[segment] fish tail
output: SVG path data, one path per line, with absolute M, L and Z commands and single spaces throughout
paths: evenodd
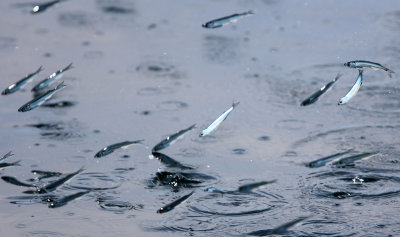
M 37 69 L 36 73 L 43 71 L 43 66 L 42 65 Z
M 338 72 L 334 80 L 335 81 L 337 81 L 343 74 L 339 72 Z
M 250 15 L 254 14 L 254 11 L 252 10 L 250 10 L 244 13 L 247 15 L 249 14 Z
M 72 63 L 73 65 L 72 61 L 68 66 L 63 69 L 63 71 L 69 70 L 69 69 L 73 68 L 73 67 Z
M 68 86 L 64 84 L 64 81 L 63 81 L 58 85 L 56 86 L 55 90 L 57 90 L 65 87 Z
M 241 103 L 239 102 L 233 102 L 232 105 L 233 109 L 234 108 Z
M 395 72 L 389 69 L 385 70 L 388 72 L 388 76 L 391 78 L 392 78 L 392 74 L 396 73 Z

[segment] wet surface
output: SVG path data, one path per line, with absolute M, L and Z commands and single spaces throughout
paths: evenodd
M 232 236 L 280 234 L 284 236 L 396 236 L 400 234 L 398 215 L 400 188 L 399 130 L 400 96 L 399 76 L 400 70 L 400 8 L 397 1 L 376 2 L 300 1 L 251 0 L 186 2 L 182 1 L 143 1 L 113 0 L 62 1 L 37 14 L 30 13 L 35 3 L 7 0 L 0 3 L 3 12 L 0 17 L 1 91 L 43 64 L 44 72 L 17 93 L 0 97 L 0 158 L 12 151 L 12 156 L 0 161 L 0 228 L 11 236 L 132 236 L 132 232 L 139 236 Z M 71 62 L 75 67 L 62 77 L 67 87 L 41 106 L 27 113 L 18 113 L 17 109 L 32 98 L 31 88 L 51 73 Z M 385 72 L 365 69 L 363 83 L 357 95 L 347 104 L 338 107 L 337 102 L 349 91 L 358 75 L 357 69 L 345 68 L 343 63 L 358 59 L 378 62 L 396 72 L 391 79 Z M 209 20 L 254 9 L 255 14 L 216 29 L 205 29 L 201 25 Z M 142 144 L 115 152 L 103 159 L 95 159 L 93 154 L 106 145 L 143 138 Z M 199 137 L 200 133 L 233 103 L 239 100 L 240 104 L 210 136 Z M 338 73 L 344 74 L 332 88 L 314 103 L 301 107 L 302 101 L 335 78 Z M 160 141 L 195 123 L 191 131 L 152 155 L 152 150 Z M 82 171 L 66 179 L 82 167 Z M 169 211 L 157 213 L 163 207 Z

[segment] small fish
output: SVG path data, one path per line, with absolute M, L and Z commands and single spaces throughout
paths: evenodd
M 222 194 L 226 193 L 222 190 L 218 188 L 212 187 L 208 187 L 210 188 L 207 188 L 203 191 L 211 193 L 218 193 Z
M 389 77 L 392 78 L 392 74 L 396 73 L 395 72 L 381 65 L 381 64 L 368 61 L 360 60 L 355 60 L 357 61 L 353 61 L 347 62 L 343 65 L 352 68 L 368 68 L 374 70 L 380 70 L 388 72 Z
M 312 168 L 316 168 L 324 166 L 325 164 L 342 156 L 349 153 L 352 150 L 350 150 L 343 152 L 334 154 L 329 156 L 318 159 L 319 160 L 312 161 L 306 164 L 307 167 Z
M 44 11 L 48 8 L 60 2 L 61 2 L 66 0 L 56 0 L 48 2 L 41 4 L 35 5 L 31 11 L 31 14 L 36 14 Z
M 39 96 L 33 99 L 22 106 L 18 109 L 18 112 L 26 112 L 31 110 L 39 106 L 48 100 L 57 92 L 67 86 L 63 84 L 65 82 L 63 82 L 53 89 L 49 90 L 42 95 Z
M 158 151 L 164 149 L 168 147 L 175 142 L 185 134 L 194 128 L 196 124 L 194 124 L 189 127 L 185 129 L 179 131 L 169 136 L 165 139 L 158 143 L 152 150 L 152 152 Z
M 341 166 L 352 165 L 355 161 L 368 158 L 377 154 L 379 153 L 364 153 L 362 154 L 356 155 L 348 157 L 343 158 L 333 163 L 332 164 L 332 165 Z
M 48 178 L 56 176 L 60 176 L 63 174 L 60 172 L 56 172 L 46 171 L 36 170 L 32 170 L 31 172 L 36 175 L 41 176 L 37 179 L 39 180 Z
M 16 161 L 16 162 L 9 163 L 5 163 L 4 161 L 4 163 L 0 163 L 0 168 L 3 168 L 11 166 L 20 166 L 20 161 Z
M 165 213 L 170 211 L 176 207 L 178 205 L 190 197 L 194 192 L 192 190 L 192 192 L 180 198 L 165 206 L 161 208 L 156 212 L 158 213 Z
M 228 16 L 216 19 L 208 22 L 202 25 L 202 27 L 207 28 L 216 28 L 224 26 L 230 23 L 236 22 L 238 19 L 245 16 L 254 14 L 253 11 L 246 11 L 248 12 L 238 13 L 240 14 L 235 14 Z
M 99 158 L 108 155 L 117 150 L 126 148 L 134 144 L 140 143 L 144 140 L 139 140 L 135 141 L 126 141 L 119 143 L 114 144 L 104 147 L 103 149 L 96 153 L 94 157 L 97 158 Z
M 5 95 L 11 94 L 17 91 L 22 88 L 29 82 L 44 69 L 42 67 L 41 65 L 36 71 L 27 75 L 23 78 L 17 82 L 13 84 L 8 87 L 0 94 Z
M 362 84 L 363 76 L 363 70 L 360 70 L 359 68 L 359 74 L 357 79 L 355 83 L 349 92 L 342 98 L 340 100 L 338 104 L 338 105 L 342 105 L 347 103 L 356 95 L 360 88 Z
M 161 162 L 168 166 L 169 167 L 173 167 L 181 169 L 194 169 L 191 167 L 186 166 L 175 160 L 164 154 L 157 152 L 152 152 L 152 155 L 156 158 Z
M 308 218 L 310 217 L 299 217 L 299 218 L 284 224 L 272 229 L 260 230 L 248 233 L 247 234 L 247 235 L 256 236 L 277 235 L 279 235 L 287 233 L 289 229 L 290 228 L 294 226 Z
M 9 157 L 15 155 L 11 153 L 13 152 L 11 151 L 10 151 L 6 154 L 1 158 L 0 157 L 0 161 L 2 161 Z
M 310 105 L 314 103 L 318 100 L 320 96 L 327 92 L 332 88 L 334 84 L 342 75 L 343 74 L 338 73 L 334 80 L 328 83 L 319 90 L 314 93 L 306 99 L 301 103 L 301 106 L 305 106 Z
M 68 66 L 63 69 L 61 69 L 56 72 L 55 72 L 45 79 L 43 80 L 33 87 L 31 91 L 36 93 L 46 88 L 53 82 L 58 79 L 59 79 L 63 76 L 64 72 L 72 68 L 72 64 L 71 62 Z
M 248 184 L 240 186 L 238 189 L 239 192 L 250 192 L 254 189 L 259 187 L 262 186 L 269 184 L 275 183 L 276 181 L 277 180 L 273 180 L 269 181 L 264 181 Z
M 13 177 L 7 176 L 2 176 L 1 179 L 2 179 L 6 182 L 17 186 L 28 187 L 32 187 L 36 188 L 36 186 L 31 184 L 25 183 L 22 182 Z
M 48 207 L 51 208 L 55 208 L 60 207 L 65 205 L 69 202 L 78 198 L 90 192 L 91 191 L 83 191 L 67 196 L 66 196 L 58 200 L 54 200 L 49 203 Z
M 239 103 L 238 101 L 237 103 L 233 103 L 231 107 L 220 116 L 210 125 L 200 133 L 200 136 L 204 136 L 208 135 L 216 129 L 228 116 Z

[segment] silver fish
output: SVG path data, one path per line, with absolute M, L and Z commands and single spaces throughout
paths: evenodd
M 42 95 L 39 96 L 28 102 L 22 106 L 17 110 L 20 112 L 26 112 L 31 110 L 39 106 L 49 99 L 57 92 L 63 88 L 67 86 L 63 84 L 65 82 L 61 82 L 58 86 L 53 89 L 49 90 Z
M 158 143 L 152 150 L 152 152 L 158 151 L 167 147 L 168 147 L 175 142 L 185 134 L 194 128 L 196 124 L 194 124 L 189 127 L 185 129 L 179 131 L 169 136 L 165 139 Z
M 157 213 L 163 213 L 168 212 L 175 208 L 178 205 L 190 197 L 194 192 L 192 190 L 192 192 L 178 199 L 167 205 L 163 207 L 158 210 L 157 209 Z
M 360 88 L 362 84 L 363 76 L 363 70 L 359 69 L 359 74 L 357 79 L 355 83 L 349 92 L 342 98 L 340 100 L 338 104 L 338 105 L 342 105 L 347 103 L 356 95 Z
M 365 153 L 348 157 L 343 158 L 337 161 L 332 163 L 332 165 L 341 166 L 351 165 L 354 164 L 355 161 L 365 159 L 375 155 L 379 153 L 374 152 L 376 153 Z
M 5 154 L 1 159 L 0 157 L 0 161 L 2 161 L 9 157 L 15 155 L 11 153 L 13 152 L 11 151 L 9 151 L 9 152 Z
M 130 146 L 131 145 L 139 143 L 143 141 L 144 140 L 139 140 L 135 141 L 126 141 L 119 143 L 118 143 L 104 147 L 103 149 L 96 153 L 94 157 L 97 158 L 99 158 L 107 155 L 112 153 L 113 152 L 117 150 L 126 148 Z
M 67 196 L 64 197 L 58 200 L 52 201 L 49 203 L 48 207 L 51 208 L 55 208 L 60 207 L 65 205 L 69 202 L 78 198 L 90 192 L 91 191 L 81 191 L 83 192 L 78 192 L 74 194 Z
M 200 136 L 204 136 L 208 135 L 216 129 L 227 117 L 239 103 L 238 101 L 237 103 L 233 103 L 231 107 L 220 116 L 211 124 L 205 129 L 200 133 Z
M 240 14 L 235 14 L 228 16 L 216 19 L 208 22 L 202 25 L 202 27 L 207 28 L 216 28 L 224 26 L 230 23 L 236 22 L 238 19 L 245 16 L 254 14 L 253 11 L 246 11 L 248 12 L 238 13 Z
M 388 72 L 389 77 L 391 78 L 393 73 L 395 73 L 395 72 L 385 67 L 378 63 L 368 61 L 360 60 L 355 60 L 357 61 L 353 61 L 347 62 L 343 65 L 352 68 L 368 68 L 374 70 L 380 70 Z
M 317 160 L 312 161 L 306 164 L 307 167 L 312 168 L 316 168 L 321 167 L 328 163 L 329 162 L 334 160 L 344 155 L 349 153 L 352 150 L 350 150 L 343 152 L 334 154 L 326 157 L 321 158 Z
M 4 95 L 12 94 L 22 88 L 29 82 L 44 69 L 43 68 L 41 65 L 36 71 L 27 75 L 23 78 L 22 79 L 6 88 L 1 94 Z
M 36 14 L 44 11 L 48 8 L 54 5 L 63 1 L 66 1 L 64 0 L 55 0 L 53 1 L 48 2 L 41 4 L 35 5 L 31 11 L 31 14 Z
M 61 78 L 63 76 L 64 72 L 72 68 L 72 64 L 71 62 L 68 66 L 63 69 L 61 69 L 56 72 L 55 72 L 45 79 L 43 80 L 33 87 L 31 91 L 34 92 L 38 92 L 46 88 L 47 87 L 54 81 Z
M 336 81 L 343 75 L 339 73 L 338 73 L 334 80 L 333 80 L 324 86 L 319 90 L 314 93 L 306 99 L 301 103 L 301 106 L 306 106 L 315 103 L 319 98 L 322 95 L 331 89 Z
M 303 216 L 305 217 L 300 217 L 296 219 L 286 223 L 282 225 L 272 229 L 260 230 L 248 233 L 247 234 L 247 235 L 256 236 L 276 235 L 281 235 L 287 233 L 288 229 L 292 227 L 310 217 Z
M 272 180 L 270 181 L 264 181 L 253 183 L 248 184 L 240 186 L 238 189 L 239 192 L 250 192 L 254 189 L 259 187 L 262 186 L 269 184 L 275 183 L 276 181 L 277 180 Z

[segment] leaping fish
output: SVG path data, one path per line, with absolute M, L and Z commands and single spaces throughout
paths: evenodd
M 69 202 L 78 198 L 90 192 L 91 191 L 83 191 L 70 195 L 66 196 L 58 200 L 52 201 L 49 203 L 48 207 L 51 208 L 55 208 L 60 207 L 65 205 Z
M 68 66 L 55 72 L 45 79 L 43 80 L 33 87 L 31 91 L 34 92 L 38 92 L 46 88 L 47 87 L 54 81 L 61 78 L 63 76 L 64 72 L 72 68 L 72 64 L 71 62 Z
M 324 166 L 329 162 L 334 160 L 344 155 L 349 153 L 352 150 L 347 150 L 347 151 L 339 153 L 334 154 L 326 157 L 321 158 L 317 160 L 312 161 L 306 164 L 307 167 L 312 168 L 316 168 Z
M 359 69 L 359 74 L 357 79 L 355 83 L 349 92 L 342 98 L 340 100 L 338 104 L 338 105 L 342 105 L 347 103 L 356 95 L 360 88 L 362 84 L 363 76 L 363 70 Z
M 181 203 L 190 197 L 194 192 L 192 190 L 192 192 L 178 199 L 167 205 L 163 207 L 158 210 L 157 209 L 157 213 L 163 213 L 171 211 L 173 209 Z
M 0 161 L 2 161 L 9 157 L 15 155 L 11 153 L 13 152 L 11 151 L 9 151 L 9 152 L 5 154 L 1 159 L 0 157 Z
M 294 226 L 308 218 L 310 217 L 303 216 L 305 217 L 300 217 L 296 219 L 281 225 L 277 227 L 272 229 L 260 230 L 247 233 L 247 235 L 256 236 L 276 235 L 281 235 L 287 233 L 289 229 L 290 228 Z
M 61 2 L 66 0 L 56 0 L 48 2 L 41 4 L 35 5 L 31 11 L 31 14 L 36 14 L 44 11 L 48 8 L 60 2 Z
M 347 62 L 343 65 L 352 68 L 368 68 L 374 70 L 379 70 L 386 71 L 391 79 L 393 73 L 395 73 L 395 72 L 385 67 L 378 63 L 368 61 L 360 60 L 355 60 L 357 61 L 353 61 Z
M 204 136 L 208 135 L 216 129 L 228 116 L 239 103 L 238 101 L 237 103 L 233 103 L 231 107 L 220 116 L 210 125 L 200 133 L 200 136 Z
M 339 166 L 344 166 L 353 165 L 355 161 L 359 160 L 366 159 L 379 153 L 374 152 L 372 153 L 365 153 L 357 155 L 346 157 L 339 160 L 331 164 L 341 167 Z
M 250 11 L 245 12 L 241 13 L 238 14 L 238 13 L 224 17 L 213 20 L 206 23 L 202 25 L 202 27 L 207 28 L 216 28 L 224 26 L 230 23 L 236 22 L 238 19 L 245 16 L 254 14 L 254 12 L 250 10 Z
M 104 147 L 103 149 L 96 153 L 94 157 L 97 158 L 99 158 L 108 155 L 117 150 L 126 148 L 134 144 L 140 143 L 144 140 L 139 140 L 135 141 L 126 141 L 119 143 L 118 143 Z
M 324 86 L 319 90 L 314 93 L 306 99 L 301 103 L 301 106 L 306 106 L 314 103 L 318 100 L 320 96 L 327 92 L 332 88 L 334 84 L 342 75 L 343 74 L 338 73 L 334 80 L 330 81 L 329 83 Z
M 158 143 L 152 150 L 152 152 L 158 151 L 170 146 L 172 144 L 175 142 L 185 134 L 194 128 L 196 124 L 194 124 L 189 127 L 185 129 L 179 131 L 169 136 L 165 139 Z
M 61 82 L 58 86 L 53 89 L 49 90 L 42 95 L 39 96 L 33 99 L 22 106 L 18 109 L 18 112 L 26 112 L 31 110 L 39 106 L 48 100 L 57 92 L 65 87 L 64 82 Z
M 23 78 L 22 79 L 6 88 L 1 94 L 4 95 L 12 94 L 22 88 L 29 82 L 44 69 L 43 68 L 41 65 L 36 71 L 27 75 Z

